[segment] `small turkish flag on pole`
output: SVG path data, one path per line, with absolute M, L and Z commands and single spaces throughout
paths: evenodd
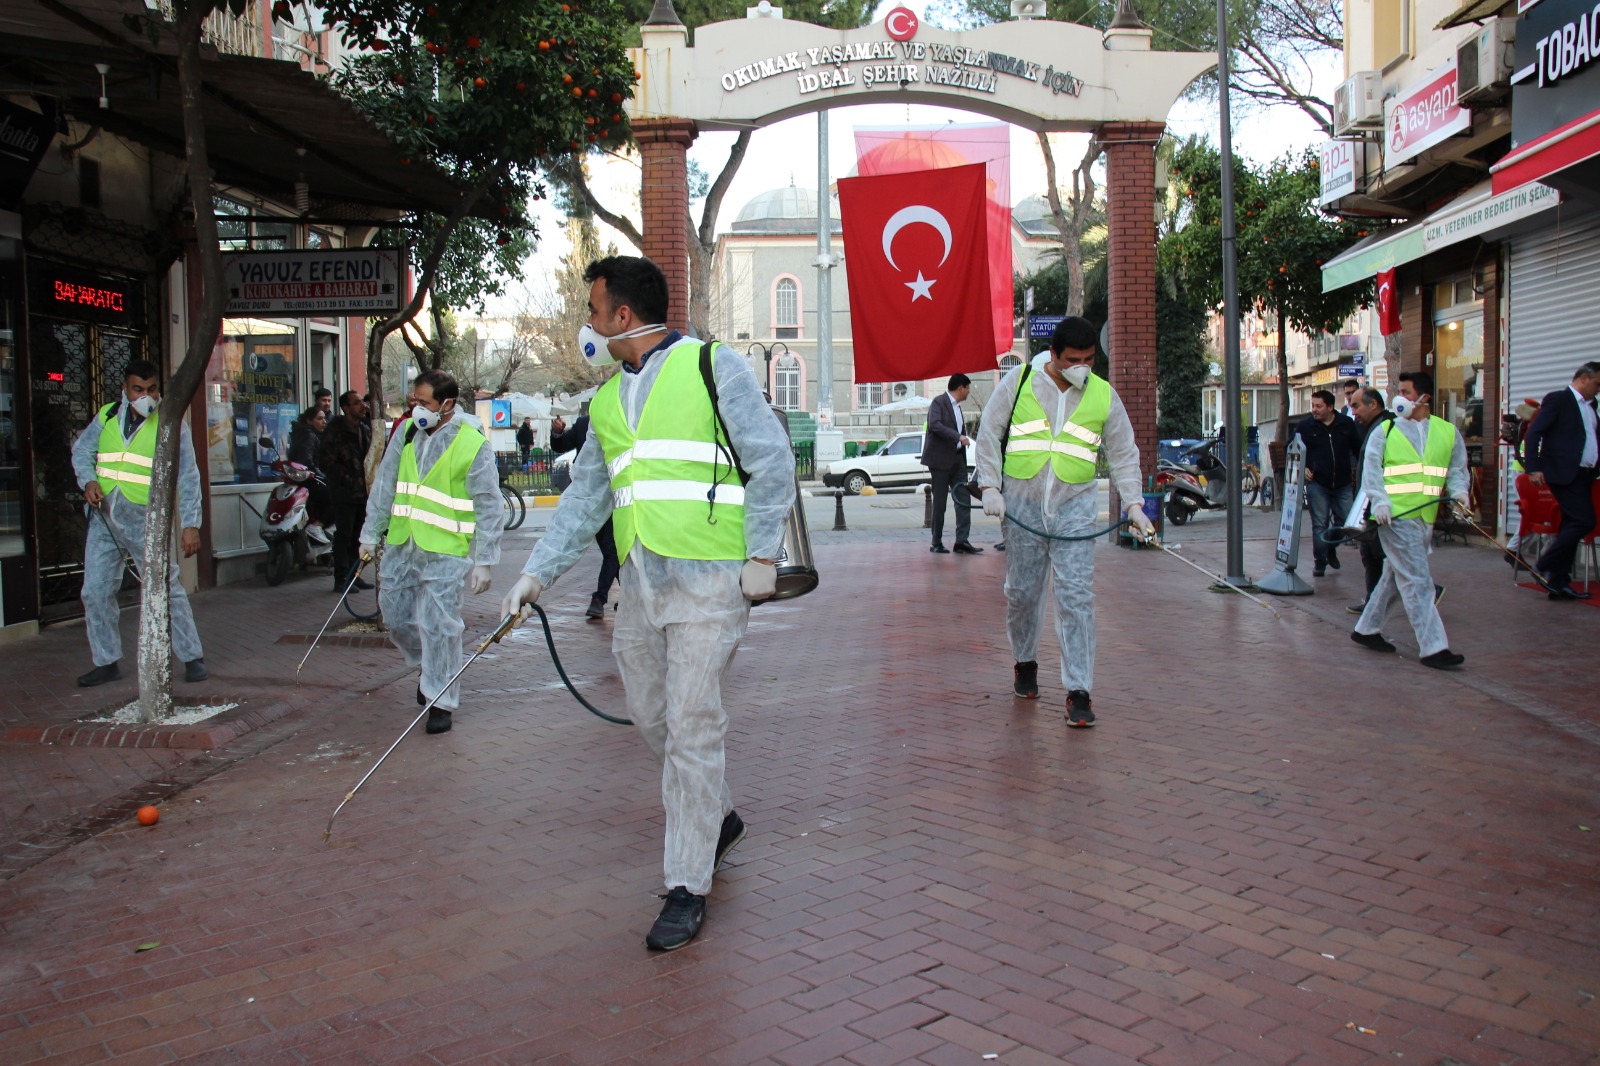
M 1380 331 L 1381 335 L 1387 336 L 1401 331 L 1401 319 L 1396 281 L 1396 270 L 1392 268 L 1375 274 Z
M 996 367 L 989 304 L 989 265 L 986 253 L 985 166 L 981 164 L 881 176 L 839 179 L 838 185 L 848 278 L 856 382 L 882 382 L 937 378 L 964 371 L 991 370 Z

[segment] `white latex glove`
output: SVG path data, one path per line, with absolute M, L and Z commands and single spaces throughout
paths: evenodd
M 376 543 L 366 542 L 361 542 L 358 547 L 358 551 L 360 559 L 365 562 L 370 562 L 375 558 L 378 547 Z
M 474 595 L 478 595 L 488 590 L 491 584 L 491 572 L 490 567 L 483 565 L 475 565 L 469 573 L 467 584 L 470 592 Z
M 1465 495 L 1452 498 L 1452 503 L 1458 516 L 1463 519 L 1470 521 L 1473 515 L 1470 503 L 1470 497 Z
M 776 585 L 776 566 L 771 563 L 759 562 L 753 559 L 747 561 L 741 569 L 740 578 L 741 589 L 746 598 L 754 602 L 760 602 L 770 598 L 774 594 Z
M 517 613 L 519 623 L 531 613 L 526 607 L 536 602 L 543 589 L 542 582 L 535 576 L 523 573 L 503 600 L 501 613 L 503 617 Z
M 1380 525 L 1389 525 L 1392 520 L 1392 510 L 1390 504 L 1385 503 L 1375 503 L 1371 509 L 1371 518 Z
M 1154 536 L 1155 531 L 1154 526 L 1147 514 L 1145 514 L 1142 503 L 1129 504 L 1126 514 L 1133 526 L 1135 533 L 1140 537 L 1147 540 Z
M 983 489 L 982 498 L 983 512 L 987 515 L 996 517 L 1003 522 L 1006 511 L 1005 499 L 999 489 L 991 487 Z

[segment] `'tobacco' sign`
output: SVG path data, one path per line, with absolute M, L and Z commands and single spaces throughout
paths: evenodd
M 1457 73 L 1455 56 L 1451 56 L 1447 62 L 1429 72 L 1423 82 L 1400 93 L 1385 102 L 1384 165 L 1386 169 L 1414 157 L 1451 136 L 1471 128 L 1471 114 L 1457 104 Z
M 364 316 L 393 312 L 401 306 L 401 252 L 397 249 L 369 248 L 237 253 L 224 256 L 224 280 L 229 295 L 225 315 L 265 315 L 283 317 L 338 316 Z

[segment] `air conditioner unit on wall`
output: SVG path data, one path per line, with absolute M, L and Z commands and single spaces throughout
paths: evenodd
M 1334 108 L 1334 133 L 1336 137 L 1356 133 L 1381 129 L 1383 124 L 1383 95 L 1381 74 L 1377 71 L 1363 71 L 1355 74 L 1336 88 Z
M 1511 18 L 1494 18 L 1461 41 L 1457 48 L 1458 104 L 1468 107 L 1480 107 L 1500 101 L 1509 89 L 1509 80 L 1515 60 L 1515 20 Z

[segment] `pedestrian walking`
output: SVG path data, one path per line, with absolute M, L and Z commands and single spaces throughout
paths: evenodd
M 977 468 L 985 514 L 1019 520 L 1006 534 L 1007 631 L 1014 659 L 1014 694 L 1023 698 L 1038 698 L 1037 654 L 1047 576 L 1053 579 L 1062 682 L 1067 691 L 1067 725 L 1084 729 L 1096 724 L 1091 698 L 1096 641 L 1092 587 L 1094 539 L 1063 540 L 1092 534 L 1097 515 L 1096 468 L 1102 450 L 1109 462 L 1113 483 L 1136 530 L 1147 536 L 1154 528 L 1143 511 L 1138 449 L 1127 413 L 1115 390 L 1090 369 L 1097 346 L 1096 331 L 1084 318 L 1068 317 L 1055 327 L 1048 350 L 1006 374 L 985 406 L 978 435 Z
M 750 604 L 773 595 L 785 518 L 795 501 L 793 458 L 785 430 L 767 404 L 755 375 L 741 355 L 668 329 L 668 282 L 659 267 L 648 259 L 612 256 L 588 265 L 590 319 L 579 333 L 579 349 L 594 366 L 621 360 L 623 370 L 601 386 L 591 404 L 587 440 L 572 463 L 572 483 L 502 606 L 505 613 L 520 612 L 579 559 L 592 535 L 611 517 L 624 570 L 621 604 L 613 640 L 631 717 L 662 772 L 665 904 L 646 937 L 646 948 L 665 952 L 688 945 L 701 929 L 714 871 L 745 832 L 725 779 L 724 673 L 748 623 Z
M 1312 414 L 1295 425 L 1295 431 L 1305 447 L 1306 496 L 1311 514 L 1314 563 L 1313 577 L 1323 577 L 1327 567 L 1341 569 L 1336 547 L 1323 539 L 1328 529 L 1343 527 L 1353 498 L 1353 471 L 1358 462 L 1361 434 L 1353 419 L 1335 410 L 1335 398 L 1329 390 L 1318 390 L 1312 393 Z
M 328 429 L 320 454 L 334 523 L 334 590 L 341 593 L 348 587 L 357 563 L 357 546 L 368 503 L 366 463 L 372 440 L 369 406 L 361 394 L 351 389 L 340 397 L 340 415 Z M 364 579 L 357 579 L 357 587 L 364 590 L 373 587 Z
M 1469 500 L 1465 444 L 1449 421 L 1430 415 L 1433 377 L 1425 371 L 1401 373 L 1400 394 L 1393 403 L 1395 419 L 1372 431 L 1363 456 L 1363 488 L 1367 495 L 1385 557 L 1382 574 L 1352 632 L 1352 640 L 1374 651 L 1393 652 L 1396 647 L 1381 635 L 1382 625 L 1397 593 L 1419 644 L 1422 664 L 1439 670 L 1458 667 L 1465 657 L 1450 650 L 1436 602 L 1436 590 L 1428 563 L 1432 531 L 1441 497 L 1466 510 Z
M 961 490 L 967 480 L 966 448 L 972 443 L 967 434 L 961 404 L 970 396 L 971 382 L 967 375 L 958 373 L 950 377 L 946 392 L 933 400 L 929 408 L 920 462 L 929 469 L 932 485 L 932 544 L 929 551 L 936 553 L 951 553 L 942 545 L 946 501 L 954 487 L 957 491 L 954 553 L 977 554 L 984 550 L 969 543 L 971 503 Z
M 145 565 L 145 526 L 159 422 L 159 368 L 149 360 L 134 360 L 126 369 L 121 398 L 103 407 L 76 440 L 72 452 L 73 468 L 89 509 L 99 514 L 85 513 L 88 522 L 81 596 L 94 668 L 76 679 L 79 686 L 94 687 L 119 678 L 122 649 L 116 595 L 123 581 L 125 561 L 131 557 L 146 589 L 154 579 Z M 209 677 L 189 600 L 180 580 L 180 567 L 174 559 L 167 575 L 171 640 L 174 653 L 184 664 L 184 681 L 201 682 Z M 179 428 L 177 495 L 181 552 L 189 558 L 199 552 L 201 520 L 200 478 L 187 420 Z
M 504 511 L 494 453 L 477 418 L 458 408 L 459 386 L 450 374 L 435 369 L 417 376 L 413 385 L 410 425 L 391 437 L 369 495 L 359 549 L 364 560 L 373 557 L 381 537 L 387 544 L 380 566 L 380 608 L 393 638 L 409 665 L 422 668 L 416 697 L 420 706 L 437 697 L 424 729 L 431 735 L 450 730 L 460 697 L 459 681 L 449 683 L 462 661 L 463 622 L 459 610 L 464 586 L 477 595 L 489 589 L 492 566 L 499 561 Z
M 1545 396 L 1523 442 L 1523 462 L 1534 484 L 1547 486 L 1560 507 L 1561 523 L 1553 540 L 1534 565 L 1552 600 L 1588 599 L 1592 593 L 1572 588 L 1571 570 L 1582 539 L 1595 529 L 1596 517 L 1592 492 L 1597 466 L 1597 428 L 1596 397 L 1600 390 L 1600 362 L 1589 361 L 1579 367 L 1568 386 Z
M 531 460 L 532 452 L 536 445 L 537 435 L 530 418 L 525 417 L 516 434 L 516 440 L 520 450 L 520 461 L 525 467 Z

